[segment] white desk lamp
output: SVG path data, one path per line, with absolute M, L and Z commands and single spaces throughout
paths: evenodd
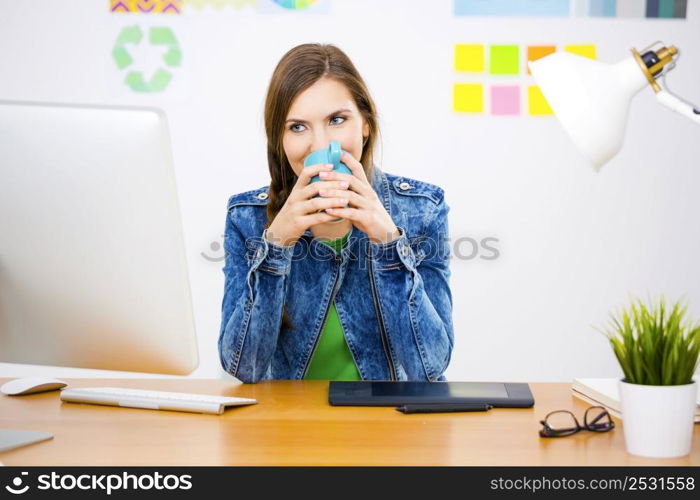
M 553 111 L 577 147 L 592 164 L 596 171 L 616 154 L 622 147 L 630 102 L 633 96 L 648 85 L 652 87 L 660 103 L 700 124 L 700 109 L 663 89 L 656 80 L 674 67 L 680 51 L 674 46 L 666 47 L 659 41 L 640 52 L 630 49 L 633 55 L 615 64 L 607 64 L 567 52 L 557 52 L 528 63 L 531 73 Z

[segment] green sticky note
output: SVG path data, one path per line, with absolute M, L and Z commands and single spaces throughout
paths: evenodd
M 491 45 L 490 50 L 489 73 L 496 75 L 518 75 L 520 71 L 520 51 L 518 45 Z

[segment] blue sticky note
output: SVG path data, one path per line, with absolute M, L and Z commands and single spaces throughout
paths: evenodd
M 593 17 L 616 17 L 616 0 L 590 0 L 590 15 Z
M 513 17 L 568 17 L 570 12 L 570 0 L 454 0 L 454 16 L 490 16 Z

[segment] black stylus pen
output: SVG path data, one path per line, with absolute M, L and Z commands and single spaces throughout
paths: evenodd
M 397 411 L 407 414 L 414 413 L 431 413 L 454 412 L 468 412 L 487 411 L 493 408 L 493 406 L 488 404 L 407 404 L 396 408 Z

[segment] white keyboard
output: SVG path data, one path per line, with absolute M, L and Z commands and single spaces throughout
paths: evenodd
M 256 404 L 258 400 L 246 398 L 218 396 L 184 393 L 111 387 L 92 387 L 88 388 L 66 388 L 61 391 L 61 401 L 148 409 L 181 411 L 214 414 L 222 414 L 227 406 L 236 406 Z

